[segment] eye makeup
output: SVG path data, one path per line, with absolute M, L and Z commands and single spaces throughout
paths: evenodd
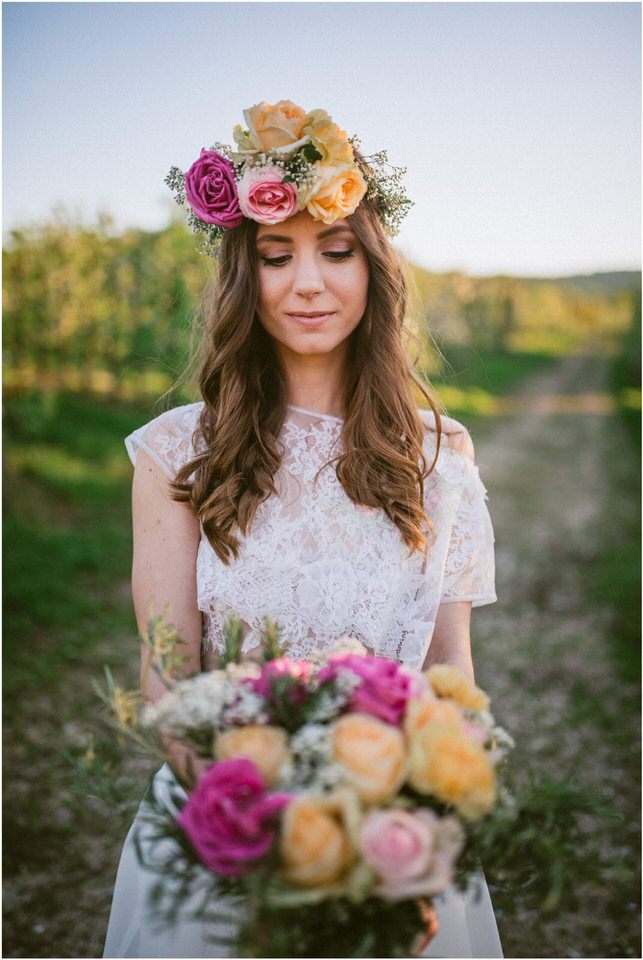
M 354 256 L 354 250 L 348 250 L 344 251 L 328 251 L 322 255 L 334 262 L 340 262 L 348 259 Z M 285 254 L 278 257 L 271 258 L 262 256 L 261 259 L 265 266 L 284 266 L 291 258 L 290 254 Z

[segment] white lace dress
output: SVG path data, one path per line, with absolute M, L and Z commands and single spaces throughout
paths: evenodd
M 486 502 L 487 493 L 475 462 L 443 441 L 437 463 L 425 483 L 425 506 L 434 528 L 428 559 L 410 553 L 398 529 L 381 510 L 355 505 L 344 491 L 329 460 L 341 454 L 342 419 L 290 405 L 280 438 L 283 459 L 275 480 L 278 492 L 261 504 L 237 559 L 227 566 L 220 561 L 203 532 L 197 558 L 197 598 L 203 621 L 203 654 L 222 648 L 222 623 L 230 612 L 244 621 L 244 652 L 258 646 L 262 614 L 269 613 L 282 627 L 290 655 L 300 659 L 347 633 L 357 637 L 374 653 L 420 669 L 428 652 L 439 604 L 468 600 L 475 607 L 495 601 L 494 535 Z M 199 924 L 187 921 L 158 933 L 146 916 L 146 896 L 154 877 L 138 865 L 132 842 L 137 819 L 128 833 L 119 864 L 103 957 L 217 957 Z M 451 887 L 436 903 L 441 929 L 423 955 L 429 957 L 503 957 L 487 883 L 480 873 L 478 891 L 463 895 Z M 204 441 L 197 429 L 202 402 L 167 410 L 124 440 L 133 463 L 138 449 L 144 449 L 170 477 L 200 450 Z M 178 784 L 166 763 L 155 776 L 155 790 L 165 796 Z M 435 453 L 436 432 L 427 428 L 424 447 L 429 466 Z M 431 413 L 422 411 L 427 427 L 435 424 Z M 451 419 L 449 428 L 465 429 Z

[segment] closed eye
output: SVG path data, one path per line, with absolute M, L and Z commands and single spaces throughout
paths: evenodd
M 277 258 L 271 258 L 261 257 L 262 261 L 265 265 L 278 267 L 283 266 L 291 259 L 291 255 L 284 255 Z M 351 250 L 346 251 L 329 251 L 323 255 L 336 262 L 347 259 L 353 256 L 354 252 Z

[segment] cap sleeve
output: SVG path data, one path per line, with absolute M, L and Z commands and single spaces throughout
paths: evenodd
M 440 602 L 471 601 L 474 607 L 498 601 L 495 589 L 495 560 L 494 545 L 495 539 L 491 519 L 487 505 L 488 493 L 479 475 L 478 465 L 465 454 L 455 454 L 462 462 L 462 491 L 451 532 L 445 567 L 442 592 Z
M 199 426 L 199 418 L 203 405 L 203 401 L 182 406 L 166 411 L 125 437 L 124 442 L 131 461 L 135 465 L 137 453 L 141 449 L 150 455 L 169 479 L 173 480 L 178 470 L 197 454 L 194 435 Z

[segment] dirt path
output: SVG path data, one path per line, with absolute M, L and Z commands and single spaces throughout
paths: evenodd
M 623 520 L 635 515 L 637 505 L 617 496 L 604 464 L 630 453 L 620 420 L 605 413 L 552 413 L 546 397 L 569 394 L 606 392 L 607 362 L 595 357 L 571 357 L 529 379 L 521 388 L 520 417 L 503 417 L 482 428 L 476 440 L 476 458 L 490 498 L 488 502 L 495 529 L 498 603 L 474 611 L 472 631 L 477 680 L 491 692 L 496 715 L 514 734 L 521 752 L 538 768 L 555 777 L 573 777 L 585 786 L 608 794 L 624 816 L 624 825 L 598 840 L 610 858 L 637 857 L 640 802 L 636 782 L 640 746 L 638 718 L 633 709 L 624 713 L 619 705 L 637 695 L 618 680 L 605 638 L 611 610 L 587 605 L 583 564 L 595 557 L 605 531 L 607 508 Z M 622 901 L 599 884 L 587 883 L 577 913 L 544 921 L 536 915 L 505 916 L 498 910 L 505 955 L 509 957 L 637 957 L 638 904 Z M 535 401 L 529 413 L 529 398 Z

